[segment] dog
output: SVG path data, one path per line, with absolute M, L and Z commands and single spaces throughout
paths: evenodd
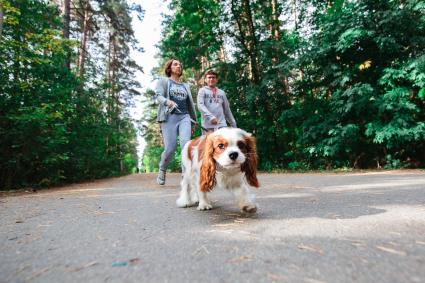
M 178 207 L 189 207 L 198 204 L 197 210 L 211 210 L 212 206 L 207 197 L 207 193 L 218 187 L 228 190 L 234 194 L 237 204 L 242 212 L 255 213 L 257 210 L 257 205 L 253 202 L 249 187 L 254 187 L 259 188 L 259 183 L 257 177 L 257 159 L 255 139 L 250 134 L 243 130 L 238 128 L 221 128 L 216 131 L 197 138 L 186 143 L 182 151 L 182 160 L 184 171 L 183 177 L 181 183 L 181 190 L 180 195 L 176 202 Z

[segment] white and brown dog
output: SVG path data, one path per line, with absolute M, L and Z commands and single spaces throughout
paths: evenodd
M 197 210 L 210 210 L 212 206 L 207 197 L 207 193 L 216 187 L 220 187 L 230 191 L 234 194 L 238 205 L 242 212 L 247 212 L 254 213 L 258 208 L 251 198 L 249 187 L 259 187 L 257 176 L 257 160 L 255 140 L 250 134 L 243 130 L 236 128 L 222 128 L 205 136 L 199 137 L 186 143 L 182 151 L 182 160 L 185 171 L 181 184 L 181 190 L 180 195 L 176 202 L 177 206 L 182 207 L 187 207 L 195 205 L 199 202 Z

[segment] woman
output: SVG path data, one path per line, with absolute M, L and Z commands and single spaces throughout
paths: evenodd
M 196 122 L 195 108 L 189 86 L 180 80 L 183 72 L 181 63 L 175 59 L 170 59 L 165 66 L 165 73 L 166 77 L 160 79 L 157 83 L 155 91 L 155 98 L 159 105 L 158 109 L 157 120 L 160 124 L 164 143 L 164 148 L 159 165 L 159 170 L 157 181 L 159 185 L 165 185 L 166 170 L 169 163 L 174 155 L 177 144 L 177 136 L 180 136 L 180 143 L 181 149 L 190 140 L 192 131 L 191 119 Z M 183 165 L 181 170 L 184 172 Z

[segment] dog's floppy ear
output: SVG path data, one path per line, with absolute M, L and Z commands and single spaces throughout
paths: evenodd
M 212 190 L 216 183 L 216 179 L 215 175 L 216 171 L 216 163 L 213 157 L 214 151 L 213 138 L 210 133 L 206 136 L 205 149 L 203 153 L 202 164 L 200 170 L 200 188 L 201 192 L 208 192 Z
M 249 134 L 245 135 L 245 142 L 247 151 L 245 155 L 246 155 L 246 161 L 242 164 L 241 169 L 245 174 L 248 184 L 254 187 L 259 187 L 259 183 L 257 177 L 257 158 L 256 147 L 255 138 L 253 137 Z

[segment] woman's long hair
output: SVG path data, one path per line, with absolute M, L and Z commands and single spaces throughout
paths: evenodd
M 173 58 L 169 60 L 168 60 L 165 65 L 164 69 L 164 73 L 165 73 L 167 77 L 171 77 L 171 66 L 173 62 L 173 61 L 177 61 L 180 62 L 181 68 L 181 74 L 178 76 L 181 77 L 183 73 L 183 67 L 180 61 L 174 58 Z

